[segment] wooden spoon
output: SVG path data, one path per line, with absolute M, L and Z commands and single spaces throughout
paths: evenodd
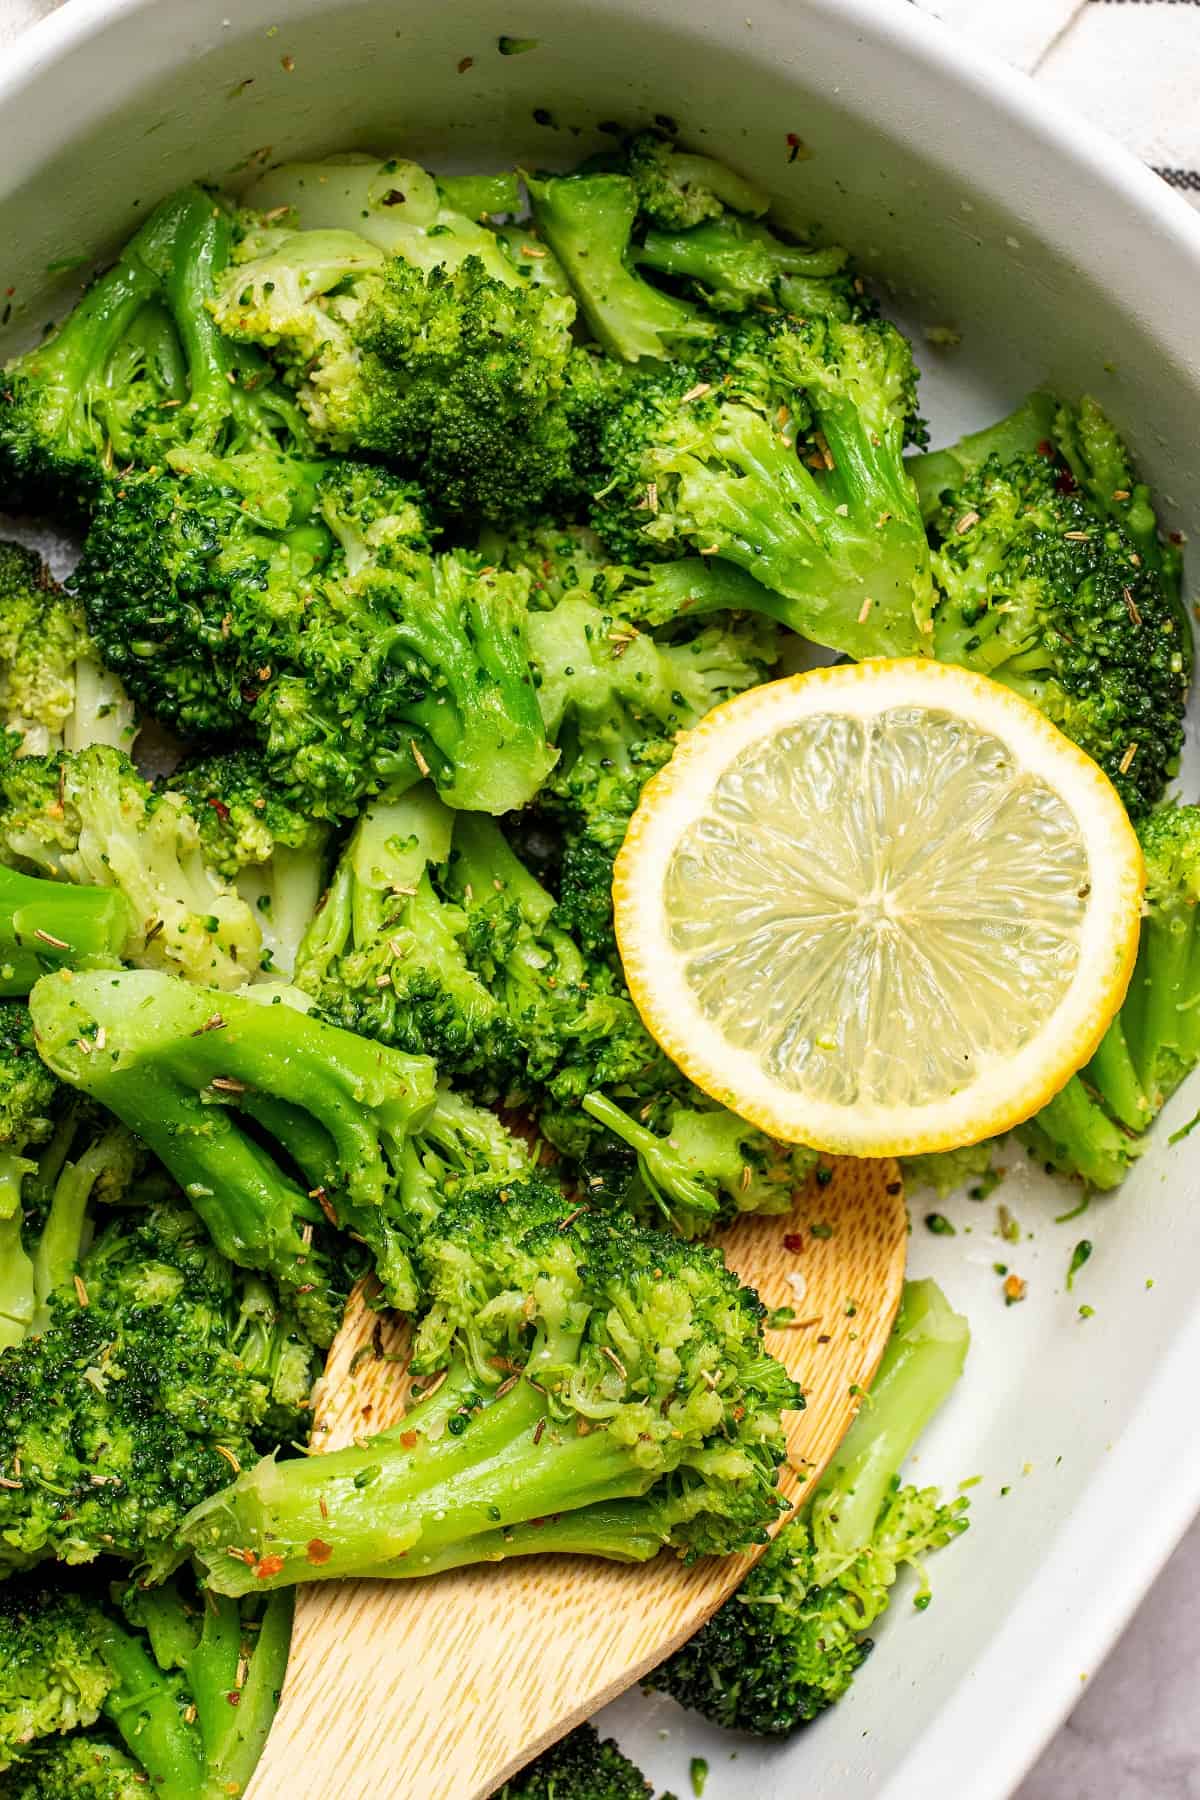
M 687 1640 L 739 1584 L 757 1553 L 684 1565 L 667 1553 L 638 1566 L 571 1557 L 525 1558 L 396 1583 L 362 1581 L 300 1588 L 291 1658 L 275 1727 L 249 1792 L 249 1800 L 482 1800 L 540 1750 L 593 1713 Z M 767 1334 L 768 1346 L 805 1388 L 807 1409 L 787 1417 L 789 1457 L 780 1487 L 794 1501 L 821 1472 L 844 1435 L 882 1354 L 899 1301 L 906 1255 L 907 1219 L 895 1162 L 836 1161 L 831 1181 L 801 1194 L 790 1217 L 746 1218 L 722 1239 L 729 1262 L 771 1307 L 793 1307 L 795 1323 Z M 371 1312 L 358 1298 L 349 1308 L 318 1394 L 314 1442 L 329 1450 L 395 1423 L 405 1412 L 404 1322 Z

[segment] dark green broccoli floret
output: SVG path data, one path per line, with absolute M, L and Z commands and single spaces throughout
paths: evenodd
M 691 303 L 653 287 L 638 274 L 634 265 L 633 235 L 639 207 L 637 188 L 632 178 L 615 172 L 527 180 L 537 230 L 566 272 L 588 327 L 605 350 L 629 363 L 669 359 L 712 337 L 716 324 Z
M 104 477 L 128 463 L 155 463 L 178 447 L 225 453 L 268 448 L 303 449 L 309 438 L 299 407 L 270 378 L 269 366 L 253 352 L 225 341 L 205 308 L 232 249 L 232 219 L 224 206 L 194 185 L 164 201 L 54 335 L 9 365 L 0 410 L 0 452 L 19 487 L 48 484 L 72 497 L 93 501 Z
M 966 1530 L 966 1498 L 945 1504 L 936 1489 L 900 1485 L 900 1468 L 961 1374 L 969 1340 L 967 1322 L 952 1310 L 935 1284 L 929 1280 L 906 1283 L 898 1320 L 874 1383 L 832 1464 L 800 1511 L 786 1524 L 740 1588 L 688 1644 L 652 1673 L 650 1683 L 722 1726 L 768 1735 L 786 1735 L 843 1697 L 872 1645 L 865 1635 L 887 1610 L 897 1575 Z M 926 1605 L 929 1591 L 923 1584 L 916 1603 Z
M 294 978 L 325 1019 L 403 1050 L 432 1054 L 444 1073 L 483 1073 L 503 1081 L 517 1050 L 505 1011 L 469 966 L 462 941 L 468 925 L 465 912 L 436 892 L 431 877 L 448 859 L 455 816 L 424 783 L 399 800 L 374 802 L 362 817 L 340 859 L 328 891 L 301 944 Z
M 1018 1133 L 1037 1158 L 1060 1172 L 1081 1177 L 1089 1187 L 1104 1190 L 1117 1186 L 1147 1146 L 1146 1133 L 1170 1095 L 1200 1062 L 1200 939 L 1196 932 L 1196 914 L 1200 893 L 1200 806 L 1163 806 L 1138 826 L 1148 880 L 1136 963 L 1127 996 L 1091 1061 Z
M 73 750 L 100 743 L 128 749 L 135 732 L 134 715 L 118 679 L 102 668 L 87 633 L 80 608 L 63 593 L 38 555 L 14 543 L 0 543 L 0 726 L 20 737 L 22 754 L 45 754 L 60 747 Z
M 233 885 L 253 910 L 263 939 L 263 966 L 286 975 L 291 974 L 299 944 L 320 901 L 331 826 L 283 792 L 270 775 L 261 752 L 247 748 L 191 759 L 174 772 L 164 786 L 185 798 L 197 823 L 201 852 L 207 866 Z
M 239 1603 L 201 1592 L 184 1576 L 166 1588 L 130 1591 L 123 1612 L 96 1589 L 60 1586 L 51 1592 L 27 1581 L 11 1584 L 0 1595 L 0 1766 L 12 1770 L 4 1791 L 16 1800 L 65 1800 L 78 1793 L 94 1800 L 123 1800 L 152 1791 L 168 1800 L 222 1800 L 245 1789 L 260 1757 L 278 1701 L 290 1641 L 292 1612 L 290 1595 Z M 103 1731 L 89 1729 L 103 1716 Z
M 85 890 L 113 889 L 125 904 L 125 933 L 119 949 L 123 958 L 150 966 L 178 968 L 191 979 L 225 987 L 240 987 L 260 965 L 263 937 L 252 906 L 205 860 L 197 818 L 182 796 L 172 791 L 157 791 L 141 777 L 126 754 L 104 745 L 69 754 L 0 760 L 0 859 L 55 882 L 77 884 L 78 895 L 63 898 L 64 926 L 60 936 L 72 949 L 59 951 L 64 961 L 81 962 L 88 947 L 69 927 L 69 906 L 96 905 Z M 13 882 L 0 873 L 0 897 Z M 13 895 L 12 906 L 21 905 L 19 890 Z M 54 949 L 42 939 L 38 949 Z M 37 903 L 30 895 L 31 917 Z
M 369 451 L 417 469 L 441 510 L 503 518 L 526 512 L 547 495 L 572 489 L 573 434 L 563 399 L 571 361 L 574 302 L 546 286 L 495 277 L 477 254 L 456 265 L 424 271 L 348 232 L 275 229 L 242 247 L 254 253 L 227 272 L 214 312 L 218 324 L 231 338 L 266 349 L 285 368 L 318 439 L 335 449 Z
M 436 1105 L 433 1063 L 363 1039 L 297 1010 L 277 995 L 224 994 L 143 970 L 40 981 L 29 1002 L 41 1054 L 55 1073 L 114 1112 L 154 1150 L 193 1203 L 221 1252 L 239 1266 L 266 1270 L 295 1304 L 314 1342 L 329 1343 L 340 1317 L 340 1299 L 314 1226 L 330 1215 L 364 1239 L 383 1263 L 380 1272 L 394 1305 L 412 1304 L 412 1273 L 385 1206 L 409 1135 L 423 1124 Z M 282 1163 L 237 1121 L 244 1112 L 278 1145 Z M 300 1187 L 286 1170 L 291 1165 L 330 1173 Z
M 443 1374 L 398 1427 L 360 1445 L 286 1465 L 264 1460 L 191 1516 L 180 1534 L 219 1591 L 236 1593 L 352 1574 L 404 1578 L 542 1547 L 641 1559 L 668 1543 L 684 1554 L 730 1552 L 757 1540 L 780 1508 L 774 1476 L 785 1447 L 778 1412 L 797 1403 L 796 1385 L 762 1347 L 762 1305 L 727 1269 L 719 1252 L 639 1229 L 631 1219 L 593 1214 L 528 1178 L 496 1195 L 471 1195 L 445 1209 L 417 1249 L 429 1302 L 415 1334 L 412 1367 L 419 1376 Z M 317 1566 L 307 1548 L 324 1531 L 333 1553 Z M 331 1535 L 323 1520 L 332 1510 L 339 1528 Z
M 1133 538 L 1083 491 L 1051 454 L 1034 452 L 1004 463 L 993 457 L 944 499 L 931 524 L 935 539 L 934 576 L 940 593 L 932 647 L 939 659 L 969 667 L 1002 682 L 1033 702 L 1106 771 L 1134 816 L 1155 803 L 1178 765 L 1190 657 L 1181 612 Z
M 106 1137 L 63 1166 L 33 1262 L 39 1303 L 26 1338 L 0 1356 L 0 1569 L 22 1568 L 50 1556 L 75 1564 L 110 1555 L 140 1562 L 166 1552 L 181 1515 L 228 1479 L 229 1471 L 304 1430 L 308 1391 L 315 1373 L 310 1344 L 259 1282 L 236 1279 L 190 1210 L 172 1201 L 111 1213 L 84 1254 L 86 1208 L 101 1183 L 114 1181 L 112 1139 Z
M 926 539 L 902 452 L 914 404 L 915 372 L 908 344 L 893 326 L 876 318 L 853 322 L 815 316 L 803 322 L 786 316 L 738 327 L 696 365 L 638 381 L 606 430 L 602 447 L 608 474 L 593 509 L 592 523 L 614 552 L 633 563 L 697 552 L 736 563 L 764 585 L 757 605 L 802 635 L 855 657 L 927 654 L 934 598 Z
M 787 243 L 764 224 L 728 217 L 686 229 L 650 230 L 633 254 L 638 264 L 696 289 L 707 306 L 719 312 L 742 313 L 754 308 L 775 307 L 799 318 L 826 314 L 846 321 L 863 309 L 860 283 L 848 267 L 847 253 L 840 248 Z
M 469 552 L 428 555 L 428 525 L 414 488 L 380 471 L 355 465 L 277 465 L 275 480 L 261 458 L 210 464 L 184 480 L 133 478 L 101 504 L 76 578 L 96 641 L 146 707 L 190 736 L 254 735 L 262 746 L 267 773 L 283 795 L 323 817 L 351 812 L 363 795 L 431 771 L 450 804 L 500 812 L 527 802 L 552 765 L 524 644 L 528 576 L 492 568 Z
M 624 149 L 627 166 L 634 183 L 640 212 L 660 227 L 681 229 L 723 217 L 727 211 L 757 217 L 767 212 L 770 200 L 762 190 L 716 159 L 680 149 L 661 133 L 647 130 L 634 135 Z
M 584 1724 L 573 1730 L 500 1788 L 493 1800 L 650 1800 L 651 1785 L 612 1739 L 601 1740 L 592 1724 Z

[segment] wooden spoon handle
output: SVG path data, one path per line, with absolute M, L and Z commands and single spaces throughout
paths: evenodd
M 350 1582 L 300 1590 L 290 1666 L 276 1723 L 250 1791 L 250 1800 L 482 1800 L 541 1749 L 604 1705 L 691 1636 L 741 1580 L 755 1555 L 684 1564 L 664 1554 L 640 1567 L 559 1556 L 520 1559 L 409 1582 Z M 832 1181 L 806 1189 L 788 1218 L 746 1218 L 726 1235 L 727 1259 L 772 1308 L 792 1307 L 795 1321 L 768 1334 L 768 1346 L 804 1385 L 807 1407 L 788 1418 L 789 1463 L 780 1486 L 794 1500 L 822 1471 L 851 1421 L 884 1349 L 901 1294 L 908 1226 L 896 1164 L 847 1160 L 834 1163 Z M 374 1313 L 354 1302 L 333 1348 L 318 1403 L 314 1441 L 331 1449 L 394 1423 L 404 1413 L 404 1323 Z

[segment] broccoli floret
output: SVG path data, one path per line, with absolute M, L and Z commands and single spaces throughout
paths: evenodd
M 472 1195 L 446 1208 L 418 1248 L 429 1303 L 415 1333 L 412 1368 L 421 1377 L 440 1375 L 398 1427 L 360 1445 L 288 1465 L 265 1460 L 195 1512 L 180 1532 L 219 1592 L 237 1593 L 353 1574 L 405 1578 L 530 1550 L 541 1534 L 529 1521 L 547 1520 L 547 1547 L 629 1557 L 647 1556 L 668 1542 L 682 1554 L 730 1552 L 759 1540 L 781 1505 L 773 1482 L 785 1446 L 778 1411 L 798 1403 L 796 1385 L 763 1349 L 761 1304 L 727 1269 L 719 1252 L 639 1229 L 630 1218 L 596 1216 L 531 1178 L 492 1196 Z M 310 1554 L 314 1538 L 329 1546 L 328 1559 Z M 628 1517 L 624 1531 L 613 1527 L 613 1510 Z
M 445 807 L 430 784 L 423 784 L 399 800 L 374 803 L 362 817 L 340 859 L 328 891 L 301 944 L 295 975 L 297 985 L 311 996 L 320 1015 L 334 1023 L 403 1050 L 432 1054 L 443 1072 L 503 1075 L 512 1065 L 517 1048 L 504 1010 L 469 966 L 462 941 L 468 923 L 464 911 L 437 893 L 431 877 L 448 859 L 455 814 Z
M 263 967 L 290 976 L 298 948 L 321 898 L 331 826 L 282 792 L 270 776 L 261 753 L 251 748 L 190 760 L 174 772 L 165 786 L 186 798 L 197 824 L 201 851 L 207 866 L 233 885 L 254 912 L 263 940 Z
M 90 1731 L 59 1739 L 32 1750 L 14 1770 L 4 1790 L 9 1800 L 146 1800 L 147 1777 L 141 1766 L 106 1736 Z
M 723 1107 L 700 1110 L 674 1104 L 666 1114 L 660 1134 L 629 1115 L 604 1094 L 593 1093 L 582 1098 L 585 1111 L 637 1154 L 640 1177 L 650 1200 L 686 1236 L 702 1233 L 742 1212 L 788 1213 L 798 1193 L 818 1164 L 819 1154 L 805 1146 L 779 1144 Z
M 696 366 L 646 378 L 636 385 L 605 431 L 602 450 L 608 473 L 593 509 L 591 522 L 617 555 L 633 563 L 694 553 L 726 558 L 762 582 L 761 608 L 811 640 L 855 657 L 929 654 L 933 596 L 927 540 L 901 453 L 914 403 L 915 373 L 908 342 L 886 321 L 780 317 L 738 327 Z
M 942 1200 L 969 1182 L 983 1182 L 991 1186 L 998 1178 L 992 1166 L 997 1140 L 987 1140 L 981 1143 L 945 1151 L 914 1155 L 899 1159 L 906 1186 L 912 1188 L 930 1188 Z
M 1195 923 L 1200 890 L 1200 806 L 1162 806 L 1138 826 L 1148 880 L 1137 957 L 1127 996 L 1090 1063 L 1017 1133 L 1036 1157 L 1057 1171 L 1080 1177 L 1091 1188 L 1106 1190 L 1117 1186 L 1146 1147 L 1146 1133 L 1168 1098 L 1200 1061 L 1200 1023 L 1196 998 L 1200 991 L 1200 942 Z
M 177 968 L 190 979 L 224 987 L 241 987 L 260 965 L 263 937 L 252 907 L 205 861 L 196 816 L 180 794 L 152 789 L 123 752 L 101 745 L 76 753 L 0 762 L 0 858 L 54 881 L 117 891 L 126 905 L 126 935 L 120 951 L 125 959 L 153 967 Z M 64 929 L 73 952 L 63 960 L 77 961 L 84 947 Z
M 993 455 L 1003 464 L 1039 452 L 1050 453 L 1058 404 L 1052 395 L 1040 390 L 1031 393 L 1013 413 L 982 430 L 966 435 L 951 446 L 915 456 L 906 463 L 919 496 L 923 517 L 930 522 L 955 490 L 979 471 Z
M 394 1305 L 412 1304 L 413 1278 L 385 1207 L 408 1135 L 421 1127 L 436 1104 L 433 1062 L 368 1041 L 299 1011 L 278 994 L 223 994 L 145 970 L 43 979 L 29 1000 L 40 1052 L 55 1073 L 114 1112 L 157 1153 L 203 1219 L 220 1251 L 240 1267 L 265 1270 L 291 1299 L 315 1342 L 329 1343 L 341 1315 L 328 1256 L 310 1228 L 327 1217 L 360 1234 L 376 1254 L 395 1258 L 380 1273 Z M 287 1167 L 328 1170 L 327 1192 L 312 1196 L 286 1173 Z M 284 1164 L 237 1122 L 244 1113 L 276 1142 Z
M 633 136 L 625 148 L 627 166 L 634 183 L 640 212 L 655 224 L 668 229 L 683 229 L 723 217 L 727 211 L 757 217 L 767 213 L 770 198 L 759 188 L 714 158 L 680 149 L 660 132 L 644 131 Z
M 688 285 L 710 309 L 724 313 L 743 313 L 753 308 L 775 307 L 798 318 L 825 314 L 845 321 L 865 309 L 861 298 L 862 286 L 848 266 L 847 252 L 839 248 L 787 243 L 764 224 L 728 217 L 692 228 L 651 230 L 633 253 L 637 265 Z
M 258 1761 L 275 1712 L 290 1644 L 292 1597 L 275 1595 L 262 1604 L 219 1599 L 182 1578 L 168 1587 L 129 1593 L 122 1611 L 97 1590 L 78 1586 L 45 1590 L 28 1581 L 12 1584 L 0 1596 L 0 1766 L 13 1769 L 5 1791 L 20 1800 L 62 1800 L 79 1793 L 97 1800 L 121 1800 L 150 1791 L 169 1800 L 214 1800 L 244 1791 Z M 104 1733 L 88 1729 L 103 1716 Z
M 970 667 L 1009 686 L 1037 706 L 1104 769 L 1134 816 L 1156 803 L 1178 763 L 1190 660 L 1181 613 L 1132 537 L 1094 503 L 1050 452 L 1001 462 L 994 456 L 947 497 L 933 520 L 935 579 L 940 592 L 932 648 L 939 659 Z
M 173 1200 L 111 1212 L 84 1254 L 88 1204 L 101 1184 L 119 1179 L 113 1157 L 131 1154 L 108 1134 L 63 1166 L 33 1262 L 39 1303 L 26 1338 L 0 1355 L 0 1569 L 12 1571 L 49 1557 L 80 1564 L 103 1554 L 140 1562 L 170 1552 L 171 1536 L 184 1513 L 257 1455 L 304 1431 L 309 1388 L 316 1372 L 310 1344 L 258 1281 L 237 1280 L 190 1210 Z
M 216 323 L 234 340 L 264 348 L 283 366 L 318 439 L 336 450 L 357 450 L 385 456 L 418 471 L 442 511 L 503 519 L 521 514 L 550 494 L 572 489 L 573 432 L 563 398 L 573 352 L 574 301 L 544 286 L 496 277 L 474 253 L 456 266 L 422 270 L 348 232 L 274 230 L 226 275 L 215 308 Z
M 255 352 L 229 344 L 220 334 L 205 308 L 232 249 L 232 219 L 223 205 L 194 185 L 165 200 L 53 336 L 9 365 L 0 415 L 0 451 L 19 487 L 47 485 L 90 503 L 107 475 L 129 463 L 151 464 L 179 446 L 225 453 L 272 448 L 303 449 L 310 440 L 301 412 L 287 393 L 271 381 L 269 367 Z
M 788 1734 L 843 1697 L 872 1645 L 865 1635 L 887 1610 L 896 1578 L 904 1565 L 921 1569 L 922 1559 L 966 1530 L 966 1498 L 944 1504 L 936 1489 L 900 1485 L 902 1464 L 961 1374 L 969 1340 L 968 1327 L 932 1281 L 907 1282 L 896 1325 L 871 1389 L 832 1464 L 798 1513 L 786 1524 L 740 1588 L 690 1642 L 652 1673 L 650 1683 L 721 1726 L 774 1736 Z M 923 1581 L 916 1603 L 926 1605 L 929 1592 Z
M 60 589 L 39 557 L 20 545 L 0 542 L 0 718 L 6 731 L 19 734 L 21 753 L 42 755 L 59 748 L 74 750 L 96 743 L 129 749 L 136 731 L 133 711 L 118 679 L 102 668 L 87 633 L 81 610 Z
M 584 1723 L 565 1736 L 499 1789 L 493 1800 L 649 1800 L 653 1790 L 647 1780 L 612 1739 L 601 1740 L 593 1725 Z
M 414 489 L 388 474 L 351 465 L 280 465 L 274 484 L 260 459 L 233 459 L 179 480 L 143 477 L 104 499 L 89 536 L 77 579 L 96 641 L 147 708 L 189 736 L 255 735 L 263 750 L 267 772 L 283 796 L 324 817 L 351 812 L 363 796 L 431 772 L 451 805 L 501 812 L 529 800 L 555 760 L 545 736 L 524 641 L 528 576 L 490 568 L 467 551 L 428 556 L 428 525 Z
M 537 230 L 567 274 L 588 328 L 607 352 L 630 363 L 668 360 L 709 339 L 717 326 L 690 302 L 655 288 L 638 274 L 634 262 L 633 236 L 639 208 L 637 187 L 629 175 L 602 173 L 526 179 Z

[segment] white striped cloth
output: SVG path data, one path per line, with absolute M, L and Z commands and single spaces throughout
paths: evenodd
M 1115 135 L 1200 208 L 1200 0 L 911 0 L 917 5 L 1032 75 L 1040 84 Z M 32 23 L 70 0 L 0 0 L 0 48 Z
M 1200 209 L 1200 0 L 914 0 L 915 4 L 1028 72 L 1039 84 L 1121 140 Z

